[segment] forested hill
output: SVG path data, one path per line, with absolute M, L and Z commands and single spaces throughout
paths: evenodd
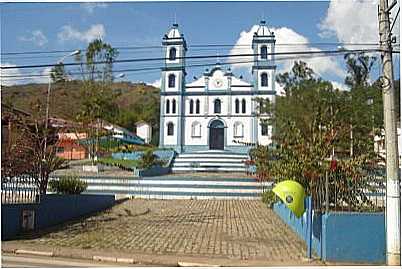
M 118 93 L 116 101 L 119 113 L 114 117 L 112 121 L 117 124 L 132 131 L 135 123 L 140 120 L 150 122 L 154 128 L 158 129 L 159 117 L 159 89 L 145 84 L 136 84 L 129 82 L 115 82 L 112 86 L 113 92 Z M 51 100 L 50 115 L 53 117 L 58 117 L 69 120 L 74 120 L 82 105 L 81 90 L 80 81 L 70 81 L 68 82 L 61 82 L 52 84 L 51 93 Z M 32 111 L 33 104 L 38 103 L 45 104 L 48 84 L 25 84 L 27 85 L 9 86 L 3 86 L 1 91 L 2 103 L 11 104 L 15 107 L 28 112 Z

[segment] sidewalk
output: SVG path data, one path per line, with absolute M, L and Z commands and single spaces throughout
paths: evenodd
M 54 228 L 36 238 L 3 242 L 3 251 L 11 252 L 17 249 L 38 250 L 50 252 L 57 256 L 93 259 L 93 256 L 102 256 L 129 259 L 146 264 L 177 266 L 178 262 L 197 263 L 212 265 L 233 266 L 248 266 L 323 265 L 319 262 L 309 262 L 305 260 L 305 244 L 269 209 L 261 201 L 247 200 L 154 200 L 133 199 L 124 202 L 104 212 L 78 221 Z
M 187 263 L 194 266 L 196 265 L 209 266 L 225 266 L 229 267 L 238 266 L 258 267 L 271 266 L 324 266 L 322 262 L 317 260 L 309 261 L 299 260 L 301 261 L 287 261 L 285 256 L 283 260 L 278 260 L 272 261 L 260 259 L 247 260 L 243 260 L 219 258 L 206 257 L 182 255 L 169 255 L 163 254 L 154 255 L 152 254 L 136 253 L 118 250 L 98 250 L 77 248 L 65 247 L 54 247 L 37 244 L 20 243 L 16 241 L 12 241 L 8 242 L 2 242 L 2 253 L 15 253 L 16 250 L 27 250 L 41 252 L 52 252 L 54 257 L 81 259 L 89 260 L 100 259 L 104 258 L 104 262 L 112 262 L 112 259 L 118 260 L 122 263 L 141 265 L 147 265 L 176 267 L 180 263 Z

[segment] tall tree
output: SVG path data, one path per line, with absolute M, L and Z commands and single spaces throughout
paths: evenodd
M 76 115 L 77 120 L 83 124 L 87 137 L 86 143 L 82 144 L 87 147 L 87 149 L 90 155 L 93 162 L 98 154 L 99 137 L 104 133 L 102 126 L 103 120 L 111 120 L 118 112 L 118 108 L 115 102 L 117 95 L 113 91 L 111 85 L 113 81 L 113 75 L 112 70 L 114 61 L 118 55 L 118 51 L 109 44 L 105 43 L 100 39 L 96 39 L 89 44 L 86 51 L 85 57 L 80 54 L 76 56 L 76 60 L 80 63 L 83 85 L 81 95 L 83 104 L 81 111 Z
M 51 78 L 54 83 L 60 82 L 64 82 L 66 81 L 66 77 L 67 75 L 65 70 L 64 65 L 63 63 L 57 63 L 51 70 L 50 74 Z

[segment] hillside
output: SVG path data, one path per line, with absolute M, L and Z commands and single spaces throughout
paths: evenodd
M 133 131 L 135 122 L 142 120 L 149 122 L 153 125 L 155 139 L 157 139 L 157 132 L 159 128 L 159 89 L 143 84 L 135 84 L 128 82 L 117 82 L 112 85 L 113 92 L 120 93 L 116 101 L 119 109 L 119 115 L 111 121 Z M 69 120 L 74 120 L 77 113 L 80 109 L 82 102 L 80 95 L 80 81 L 71 81 L 52 84 L 50 114 L 53 117 L 58 117 Z M 25 84 L 27 85 L 9 86 L 3 86 L 1 91 L 2 103 L 6 103 L 13 104 L 14 107 L 30 112 L 32 111 L 32 104 L 36 103 L 45 104 L 48 84 Z

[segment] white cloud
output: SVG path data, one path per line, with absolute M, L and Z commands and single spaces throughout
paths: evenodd
M 379 40 L 378 18 L 377 11 L 378 0 L 365 1 L 359 0 L 350 0 L 346 1 L 342 0 L 332 0 L 329 5 L 326 16 L 319 25 L 321 37 L 330 37 L 335 36 L 339 42 L 346 43 L 373 43 L 378 44 Z M 397 36 L 399 36 L 400 29 L 399 16 L 392 32 Z M 399 5 L 398 3 L 391 11 L 391 17 L 395 18 Z M 355 46 L 349 46 L 345 45 L 346 48 L 358 48 Z M 363 47 L 367 48 L 367 44 Z
M 48 40 L 41 30 L 35 30 L 30 33 L 30 36 L 23 36 L 19 37 L 19 40 L 27 42 L 31 42 L 40 47 L 41 47 L 47 43 L 48 43 Z
M 155 80 L 155 81 L 151 83 L 147 83 L 147 84 L 152 86 L 156 88 L 161 88 L 161 79 L 159 79 Z
M 341 91 L 348 91 L 350 90 L 347 85 L 344 84 L 336 81 L 331 81 L 332 84 L 334 89 L 339 89 Z
M 333 57 L 307 57 L 307 55 L 278 55 L 276 56 L 279 73 L 290 70 L 296 60 L 301 60 L 305 62 L 318 74 L 322 76 L 325 75 L 333 75 L 344 78 L 345 72 Z M 288 52 L 315 51 L 320 51 L 320 49 L 313 47 L 308 44 L 309 40 L 305 37 L 291 29 L 286 27 L 281 27 L 279 28 L 271 28 L 271 31 L 275 32 L 276 42 L 275 52 L 279 53 Z M 253 52 L 251 47 L 253 35 L 258 29 L 258 25 L 253 25 L 249 31 L 242 31 L 234 47 L 230 52 L 230 54 L 252 54 Z M 250 63 L 246 63 L 233 65 L 233 69 L 244 67 L 251 68 L 253 57 L 235 57 L 233 61 L 250 61 Z M 288 44 L 298 44 L 296 47 Z
M 32 83 L 48 83 L 50 74 L 52 67 L 47 67 L 43 69 L 40 74 L 43 76 L 33 77 L 31 80 Z
M 96 24 L 91 26 L 88 30 L 80 31 L 76 29 L 69 25 L 66 25 L 62 27 L 62 31 L 57 34 L 59 41 L 77 40 L 88 43 L 95 39 L 100 38 L 102 39 L 106 34 L 105 28 L 103 24 Z
M 0 85 L 4 86 L 8 86 L 24 84 L 31 83 L 48 83 L 51 69 L 51 67 L 46 67 L 39 73 L 37 71 L 27 72 L 21 73 L 21 72 L 18 68 L 6 69 L 1 69 L 1 80 Z M 16 67 L 17 65 L 9 63 L 5 63 L 0 65 L 2 66 L 0 67 Z M 31 75 L 37 75 L 40 74 L 42 76 L 36 76 L 28 77 Z
M 96 8 L 105 8 L 109 6 L 105 3 L 88 2 L 86 3 L 82 3 L 80 6 L 85 9 L 84 10 L 90 14 L 93 14 Z
M 17 84 L 21 84 L 23 81 L 14 77 L 7 77 L 10 76 L 20 76 L 21 74 L 18 68 L 14 68 L 16 69 L 1 69 L 1 81 L 0 85 L 7 86 L 15 85 Z M 16 67 L 16 65 L 15 64 L 5 63 L 1 63 L 0 66 L 3 67 Z

